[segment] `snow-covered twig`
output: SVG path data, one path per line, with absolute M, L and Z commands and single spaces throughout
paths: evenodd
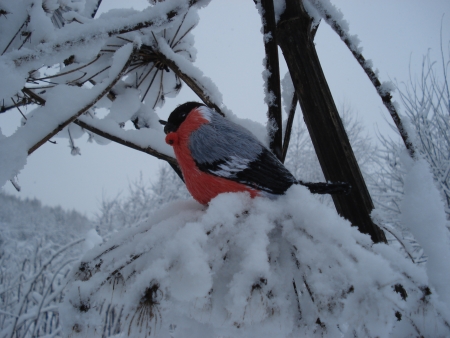
M 158 43 L 159 51 L 164 64 L 168 66 L 171 70 L 187 84 L 204 103 L 224 116 L 220 108 L 222 105 L 222 98 L 220 92 L 213 82 L 202 74 L 202 72 L 191 63 L 181 56 L 177 55 L 163 39 L 158 39 Z
M 178 163 L 175 158 L 164 153 L 156 150 L 149 145 L 143 146 L 134 141 L 132 137 L 127 137 L 127 131 L 118 128 L 117 132 L 120 132 L 120 135 L 114 133 L 109 130 L 102 129 L 102 125 L 101 122 L 94 125 L 92 122 L 92 120 L 84 117 L 80 117 L 73 122 L 83 128 L 100 136 L 130 148 L 146 153 L 155 157 L 162 160 L 166 161 L 172 165 L 178 166 Z

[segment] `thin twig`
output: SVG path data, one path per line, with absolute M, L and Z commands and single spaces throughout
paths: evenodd
M 28 88 L 24 87 L 22 90 L 23 93 L 29 97 L 34 100 L 40 105 L 44 106 L 46 101 L 38 95 L 33 92 Z
M 53 78 L 69 74 L 73 72 L 77 71 L 90 65 L 96 61 L 100 58 L 101 54 L 98 54 L 96 58 L 90 62 L 84 65 L 66 72 L 59 73 L 51 76 L 42 77 L 42 78 L 33 79 L 33 81 L 47 80 Z
M 390 234 L 394 236 L 404 249 L 407 254 L 413 263 L 415 263 L 414 259 L 410 253 L 408 251 L 406 247 L 402 241 L 400 239 L 395 233 L 385 226 L 381 225 L 380 227 L 381 227 L 385 230 L 389 232 Z
M 144 147 L 129 140 L 126 140 L 102 129 L 97 126 L 90 125 L 87 119 L 77 119 L 72 123 L 74 123 L 83 128 L 89 131 L 107 139 L 136 150 L 146 153 L 155 157 L 159 159 L 167 161 L 169 164 L 174 165 L 178 167 L 178 164 L 175 158 L 169 156 L 165 154 L 161 153 L 154 149 L 150 147 Z
M 139 22 L 133 25 L 125 24 L 120 25 L 105 32 L 100 29 L 93 27 L 100 27 L 96 21 L 91 28 L 91 33 L 76 37 L 68 40 L 64 40 L 60 42 L 46 43 L 41 44 L 35 47 L 34 51 L 29 53 L 14 60 L 16 66 L 20 66 L 22 63 L 39 59 L 42 55 L 47 53 L 46 51 L 51 50 L 54 52 L 58 52 L 62 50 L 66 50 L 71 47 L 83 45 L 90 43 L 98 39 L 104 39 L 105 36 L 110 37 L 155 26 L 159 27 L 172 21 L 176 18 L 181 7 L 175 4 L 172 9 L 168 9 L 165 15 L 165 20 L 161 20 L 161 14 L 157 18 Z M 83 25 L 83 31 L 89 31 L 89 24 Z
M 218 102 L 216 103 L 207 91 L 207 87 L 203 85 L 201 80 L 185 73 L 181 69 L 175 61 L 168 56 L 161 53 L 160 56 L 162 63 L 166 65 L 181 79 L 185 82 L 204 103 L 211 108 L 223 116 L 225 116 L 221 110 L 218 105 Z
M 297 107 L 298 99 L 296 93 L 294 93 L 290 107 L 289 112 L 288 119 L 286 124 L 286 128 L 284 138 L 281 160 L 283 164 L 286 158 L 287 152 L 289 146 L 292 129 L 294 119 L 295 115 L 296 105 Z
M 12 96 L 11 99 L 15 106 L 18 110 L 25 120 L 27 120 L 27 118 L 23 113 L 19 107 L 19 106 L 14 100 Z
M 1 55 L 3 55 L 7 50 L 24 26 L 28 24 L 30 20 L 30 16 L 28 15 L 27 19 L 24 22 L 12 38 L 8 44 L 3 51 Z

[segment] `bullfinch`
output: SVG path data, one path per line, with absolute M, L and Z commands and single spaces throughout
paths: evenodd
M 312 193 L 348 193 L 350 187 L 345 183 L 307 183 L 297 180 L 285 167 L 270 150 L 269 150 L 247 129 L 230 121 L 212 109 L 198 102 L 187 102 L 177 107 L 170 115 L 167 122 L 159 121 L 165 125 L 166 143 L 172 146 L 187 188 L 195 200 L 202 204 L 206 204 L 219 194 L 227 192 L 248 192 L 251 197 L 262 196 L 272 197 L 283 194 L 294 184 L 301 184 L 307 186 Z

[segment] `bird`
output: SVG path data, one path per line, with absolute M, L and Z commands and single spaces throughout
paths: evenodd
M 259 196 L 274 198 L 279 195 L 283 195 L 293 184 L 299 184 L 307 186 L 312 193 L 348 193 L 350 188 L 347 183 L 306 183 L 296 179 L 277 157 L 258 140 L 250 131 L 226 118 L 214 110 L 199 102 L 187 102 L 180 105 L 171 112 L 167 121 L 159 121 L 164 125 L 165 141 L 168 145 L 172 146 L 188 191 L 200 203 L 206 205 L 214 198 L 221 193 L 239 192 L 248 192 L 252 198 Z

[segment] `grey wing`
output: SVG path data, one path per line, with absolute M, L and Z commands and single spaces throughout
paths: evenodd
M 252 187 L 258 190 L 262 190 L 274 194 L 282 194 L 293 184 L 298 182 L 277 158 L 256 139 L 248 130 L 229 121 L 221 117 L 216 118 L 220 121 L 213 120 L 212 123 L 202 125 L 197 131 L 193 132 L 190 138 L 190 147 L 191 153 L 199 169 L 210 174 L 232 180 Z
M 189 147 L 192 155 L 198 166 L 215 175 L 230 178 L 235 177 L 237 173 L 247 168 L 249 164 L 257 158 L 259 154 L 263 151 L 264 147 L 248 130 L 220 116 L 216 116 L 212 114 L 211 123 L 202 125 L 199 129 L 191 134 L 190 138 Z

